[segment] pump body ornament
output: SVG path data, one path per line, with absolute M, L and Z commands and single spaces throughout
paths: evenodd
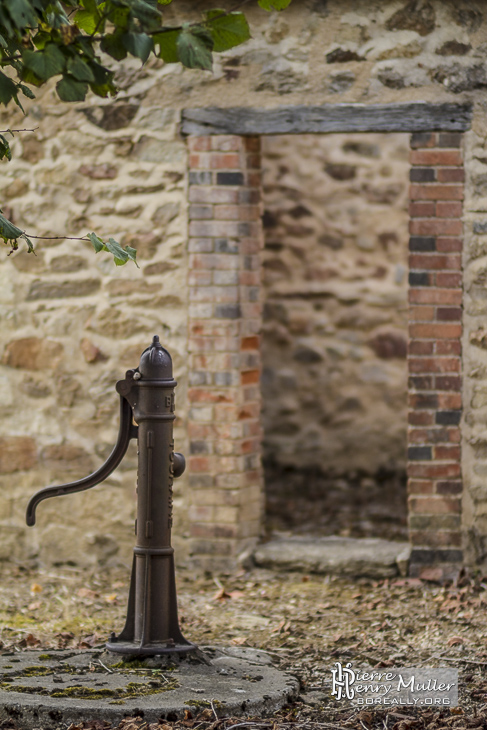
M 158 336 L 154 336 L 151 346 L 142 353 L 138 368 L 126 371 L 125 379 L 117 382 L 116 388 L 120 396 L 120 428 L 117 442 L 106 463 L 89 477 L 64 485 L 47 487 L 33 496 L 27 508 L 26 519 L 28 525 L 35 525 L 36 506 L 44 499 L 85 490 L 95 486 L 108 477 L 121 461 L 132 438 L 138 438 L 137 518 L 135 524 L 135 543 L 126 622 L 124 629 L 118 636 L 112 634 L 107 646 L 110 651 L 135 656 L 180 653 L 196 650 L 196 646 L 185 639 L 179 627 L 175 579 L 174 551 L 171 545 L 173 479 L 185 471 L 184 455 L 174 452 L 173 430 L 174 412 L 174 389 L 177 383 L 173 378 L 171 357 L 159 342 Z

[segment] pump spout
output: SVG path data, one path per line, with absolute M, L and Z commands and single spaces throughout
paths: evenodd
M 112 452 L 105 463 L 94 473 L 82 479 L 62 485 L 48 487 L 39 491 L 31 498 L 26 511 L 26 522 L 28 526 L 34 526 L 36 518 L 36 508 L 39 503 L 48 498 L 87 490 L 97 485 L 103 481 L 113 472 L 123 459 L 131 439 L 137 438 L 138 428 L 132 421 L 132 409 L 129 403 L 124 397 L 120 395 L 120 427 L 117 442 Z

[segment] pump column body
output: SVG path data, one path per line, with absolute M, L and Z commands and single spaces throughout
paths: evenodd
M 175 580 L 174 553 L 171 543 L 173 479 L 184 471 L 184 457 L 174 452 L 173 430 L 174 412 L 174 389 L 177 382 L 173 379 L 171 357 L 155 337 L 151 347 L 142 354 L 138 370 L 127 371 L 125 380 L 117 382 L 117 390 L 130 403 L 138 429 L 138 468 L 136 536 L 127 619 L 124 630 L 117 638 L 114 634 L 106 647 L 111 651 L 127 654 L 155 654 L 190 651 L 196 648 L 183 637 L 178 622 Z

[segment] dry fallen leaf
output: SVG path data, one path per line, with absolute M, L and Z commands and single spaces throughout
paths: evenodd
M 43 588 L 40 584 L 36 583 L 33 583 L 31 586 L 30 590 L 32 594 L 36 594 L 42 592 Z
M 464 643 L 464 639 L 462 637 L 458 636 L 454 636 L 447 640 L 447 645 L 451 647 L 452 646 L 454 646 L 459 645 Z

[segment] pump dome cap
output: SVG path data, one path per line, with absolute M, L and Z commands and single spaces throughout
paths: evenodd
M 169 353 L 161 344 L 159 340 L 159 336 L 154 335 L 151 346 L 142 353 L 139 366 L 139 371 L 142 377 L 149 379 L 172 379 L 173 375 L 172 366 L 172 360 Z

